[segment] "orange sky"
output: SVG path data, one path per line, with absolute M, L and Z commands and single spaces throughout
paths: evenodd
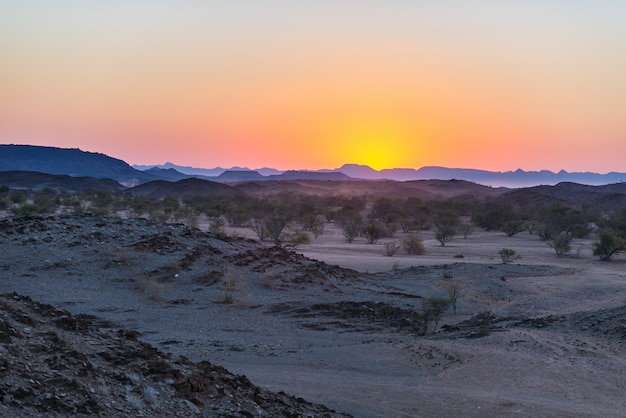
M 0 6 L 0 142 L 73 147 L 107 154 L 134 164 L 159 164 L 167 161 L 196 167 L 269 166 L 280 169 L 335 168 L 345 163 L 367 164 L 375 168 L 441 166 L 502 170 L 626 171 L 626 5 L 619 1 L 529 1 L 516 4 L 492 1 L 385 2 L 374 0 L 338 0 L 334 2 L 270 0 L 216 2 L 131 0 L 104 2 L 23 0 Z

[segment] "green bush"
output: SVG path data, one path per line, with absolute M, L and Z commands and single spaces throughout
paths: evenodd
M 514 250 L 506 248 L 502 248 L 498 253 L 501 258 L 503 264 L 506 264 L 520 258 L 520 256 L 516 254 Z
M 600 260 L 605 261 L 609 261 L 614 254 L 621 252 L 626 252 L 626 241 L 610 231 L 600 231 L 599 240 L 593 243 L 593 254 L 600 257 Z

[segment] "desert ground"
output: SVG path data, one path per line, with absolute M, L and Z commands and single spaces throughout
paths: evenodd
M 402 232 L 371 245 L 361 238 L 348 245 L 335 225 L 327 223 L 324 233 L 307 244 L 288 251 L 249 239 L 255 237 L 250 229 L 229 229 L 226 241 L 202 231 L 178 225 L 154 224 L 144 220 L 126 220 L 83 215 L 62 215 L 0 220 L 0 293 L 16 292 L 77 314 L 90 314 L 102 319 L 104 328 L 138 331 L 139 339 L 175 356 L 182 355 L 193 361 L 207 360 L 243 376 L 262 388 L 293 395 L 356 417 L 483 417 L 487 416 L 600 417 L 626 416 L 626 257 L 603 263 L 591 254 L 592 239 L 574 240 L 571 255 L 559 257 L 543 241 L 526 232 L 508 238 L 501 232 L 476 231 L 465 239 L 459 236 L 442 248 L 429 231 L 419 232 L 427 249 L 426 256 L 383 255 L 385 242 L 402 238 Z M 462 290 L 456 314 L 450 308 L 424 336 L 415 332 L 423 301 L 430 296 L 446 296 L 445 284 L 457 282 Z M 504 247 L 514 249 L 522 258 L 503 265 L 497 252 Z

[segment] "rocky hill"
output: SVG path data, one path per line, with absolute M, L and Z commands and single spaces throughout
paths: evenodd
M 0 172 L 7 171 L 26 171 L 79 177 L 108 178 L 127 185 L 134 185 L 148 181 L 164 178 L 157 172 L 144 172 L 133 168 L 124 161 L 98 153 L 87 152 L 76 149 L 23 145 L 0 145 Z
M 110 417 L 147 416 L 158 417 L 191 417 L 195 416 L 240 417 L 266 416 L 270 417 L 333 417 L 348 416 L 282 393 L 273 393 L 255 386 L 244 376 L 238 376 L 207 361 L 194 363 L 183 357 L 174 358 L 137 339 L 137 333 L 123 330 L 104 332 L 99 329 L 97 319 L 86 315 L 76 315 L 32 300 L 28 297 L 14 293 L 0 295 L 0 380 L 0 416 L 25 417 L 105 416 Z
M 5 185 L 11 188 L 18 189 L 23 189 L 40 190 L 44 188 L 51 188 L 56 190 L 71 191 L 94 190 L 109 191 L 112 192 L 127 189 L 119 183 L 111 179 L 106 178 L 98 179 L 91 177 L 74 177 L 66 175 L 57 175 L 38 172 L 12 171 L 5 172 L 0 172 L 0 185 Z

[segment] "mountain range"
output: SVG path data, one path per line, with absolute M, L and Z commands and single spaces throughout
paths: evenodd
M 403 168 L 376 170 L 365 165 L 347 164 L 335 169 L 319 170 L 298 170 L 282 171 L 270 168 L 253 169 L 238 167 L 226 168 L 198 168 L 176 165 L 169 162 L 161 165 L 147 166 L 132 166 L 121 160 L 99 153 L 86 152 L 76 149 L 23 145 L 0 145 L 0 172 L 15 171 L 28 171 L 77 177 L 110 178 L 126 186 L 132 186 L 156 180 L 176 181 L 194 177 L 224 183 L 233 183 L 247 181 L 316 180 L 326 181 L 379 180 L 409 181 L 418 180 L 463 180 L 492 187 L 506 187 L 513 188 L 543 185 L 553 185 L 563 182 L 569 182 L 587 185 L 598 185 L 620 183 L 626 181 L 626 173 L 612 172 L 605 174 L 589 172 L 569 172 L 562 170 L 556 173 L 548 170 L 536 171 L 524 171 L 520 169 L 514 171 L 498 172 L 474 169 L 437 167 L 430 166 L 417 169 Z
M 493 199 L 520 206 L 558 202 L 575 207 L 589 205 L 604 210 L 617 210 L 626 206 L 626 182 L 620 182 L 626 175 L 618 173 L 603 175 L 595 173 L 537 172 L 518 171 L 502 173 L 474 170 L 427 167 L 418 170 L 402 169 L 377 171 L 365 166 L 347 165 L 335 170 L 305 171 L 265 171 L 263 176 L 259 171 L 243 168 L 215 171 L 213 176 L 183 173 L 185 166 L 178 171 L 171 163 L 166 167 L 156 166 L 137 170 L 123 161 L 102 154 L 85 152 L 79 150 L 21 145 L 0 145 L 0 185 L 21 189 L 40 190 L 47 187 L 59 190 L 100 190 L 156 197 L 175 196 L 216 196 L 263 195 L 287 192 L 315 195 L 342 194 L 357 196 L 371 195 L 394 198 L 412 197 L 427 200 L 482 201 Z M 530 187 L 498 187 L 482 184 L 478 179 L 493 179 L 510 184 L 531 183 Z M 548 184 L 562 179 L 578 179 L 579 182 L 561 181 L 554 185 Z M 608 184 L 592 185 L 602 181 Z
M 253 170 L 248 168 L 234 167 L 230 169 L 218 168 L 207 169 L 179 166 L 169 162 L 162 165 L 150 166 L 134 166 L 134 168 L 145 170 L 166 169 L 189 175 L 201 175 L 215 181 L 232 182 L 258 180 L 283 180 L 304 179 L 345 180 L 349 179 L 410 181 L 417 180 L 463 180 L 493 187 L 507 187 L 512 188 L 542 185 L 553 185 L 563 182 L 569 182 L 590 185 L 599 185 L 626 182 L 626 173 L 614 172 L 603 174 L 591 172 L 569 172 L 562 170 L 556 173 L 548 170 L 534 171 L 526 171 L 519 169 L 514 171 L 498 172 L 474 169 L 428 166 L 417 169 L 403 168 L 376 170 L 366 165 L 346 164 L 338 168 L 313 171 L 306 170 L 298 171 L 280 171 L 275 169 L 265 168 Z M 342 178 L 332 173 L 346 176 Z

